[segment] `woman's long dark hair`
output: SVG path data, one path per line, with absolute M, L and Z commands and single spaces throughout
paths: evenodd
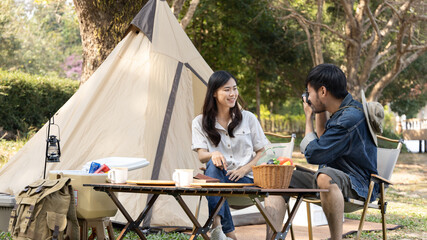
M 218 113 L 218 109 L 216 101 L 214 97 L 214 93 L 221 87 L 227 83 L 231 78 L 235 80 L 237 85 L 237 81 L 230 73 L 220 70 L 222 71 L 217 71 L 212 74 L 208 82 L 207 91 L 204 103 L 203 110 L 202 126 L 204 131 L 207 133 L 209 138 L 215 146 L 219 146 L 218 145 L 221 139 L 219 132 L 215 128 L 216 121 L 216 117 Z M 228 133 L 230 137 L 234 137 L 233 130 L 239 125 L 242 120 L 242 114 L 237 103 L 234 107 L 230 108 L 230 112 L 229 113 L 232 120 L 228 127 Z

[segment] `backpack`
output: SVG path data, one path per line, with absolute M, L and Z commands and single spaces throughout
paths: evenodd
M 31 239 L 41 240 L 50 239 L 56 240 L 73 239 L 80 239 L 80 233 L 77 219 L 75 203 L 72 186 L 70 184 L 71 178 L 60 178 L 62 179 L 50 180 L 40 179 L 29 185 L 22 190 L 16 198 L 16 204 L 12 211 L 8 230 L 12 235 L 14 239 L 22 240 Z

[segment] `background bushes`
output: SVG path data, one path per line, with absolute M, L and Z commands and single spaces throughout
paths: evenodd
M 75 92 L 78 88 L 80 82 L 71 80 L 52 77 L 46 77 L 18 72 L 8 72 L 0 69 L 0 127 L 7 131 L 27 133 L 33 130 L 39 129 Z

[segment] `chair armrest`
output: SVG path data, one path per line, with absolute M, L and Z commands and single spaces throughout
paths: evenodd
M 295 165 L 296 170 L 302 171 L 304 172 L 308 172 L 313 174 L 317 171 L 304 167 L 299 165 Z
M 375 174 L 371 174 L 371 180 L 375 181 L 376 182 L 381 182 L 391 185 L 393 185 L 393 183 L 386 179 L 380 176 Z
M 380 135 L 377 135 L 377 138 L 387 141 L 396 143 L 400 143 L 402 140 L 391 139 Z
M 284 135 L 273 133 L 268 132 L 264 132 L 265 136 L 266 135 L 282 138 L 292 138 L 292 135 Z

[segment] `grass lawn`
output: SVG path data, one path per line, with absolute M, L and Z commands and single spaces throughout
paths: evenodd
M 389 239 L 427 239 L 427 175 L 427 153 L 416 154 L 408 153 L 401 153 L 391 180 L 394 184 L 388 190 L 386 195 L 388 203 L 386 218 L 387 223 L 402 225 L 402 228 L 386 232 Z M 24 143 L 24 141 L 17 142 L 0 140 L 0 168 Z M 151 240 L 162 239 L 188 239 L 190 236 L 179 233 L 169 233 L 159 232 L 161 233 L 147 235 L 147 238 Z M 309 166 L 306 162 L 303 155 L 296 149 L 293 155 L 294 163 L 308 167 L 315 168 L 315 166 Z M 369 209 L 366 221 L 381 222 L 381 216 L 378 210 Z M 382 239 L 382 231 L 377 232 L 362 232 L 362 239 Z M 345 215 L 347 218 L 360 219 L 360 211 Z M 8 233 L 0 232 L 0 240 L 12 239 Z M 132 232 L 127 235 L 125 239 L 139 239 L 135 233 Z M 348 239 L 352 239 L 355 235 L 348 237 Z M 120 231 L 116 231 L 117 236 Z
M 387 231 L 387 235 L 388 239 L 427 239 L 427 235 L 426 231 L 427 227 L 427 153 L 401 153 L 393 173 L 391 181 L 394 184 L 389 187 L 386 194 L 386 200 L 388 203 L 386 217 L 386 222 L 390 224 L 396 224 L 404 227 L 391 231 Z M 381 223 L 381 215 L 379 210 L 369 209 L 366 217 L 366 221 L 376 222 Z M 307 164 L 305 158 L 301 153 L 294 151 L 293 158 L 295 163 L 314 169 L 316 166 Z M 382 231 L 377 232 L 362 232 L 362 239 L 382 239 Z M 362 210 L 345 214 L 345 218 L 360 219 Z M 356 235 L 348 236 L 348 239 L 353 239 Z

